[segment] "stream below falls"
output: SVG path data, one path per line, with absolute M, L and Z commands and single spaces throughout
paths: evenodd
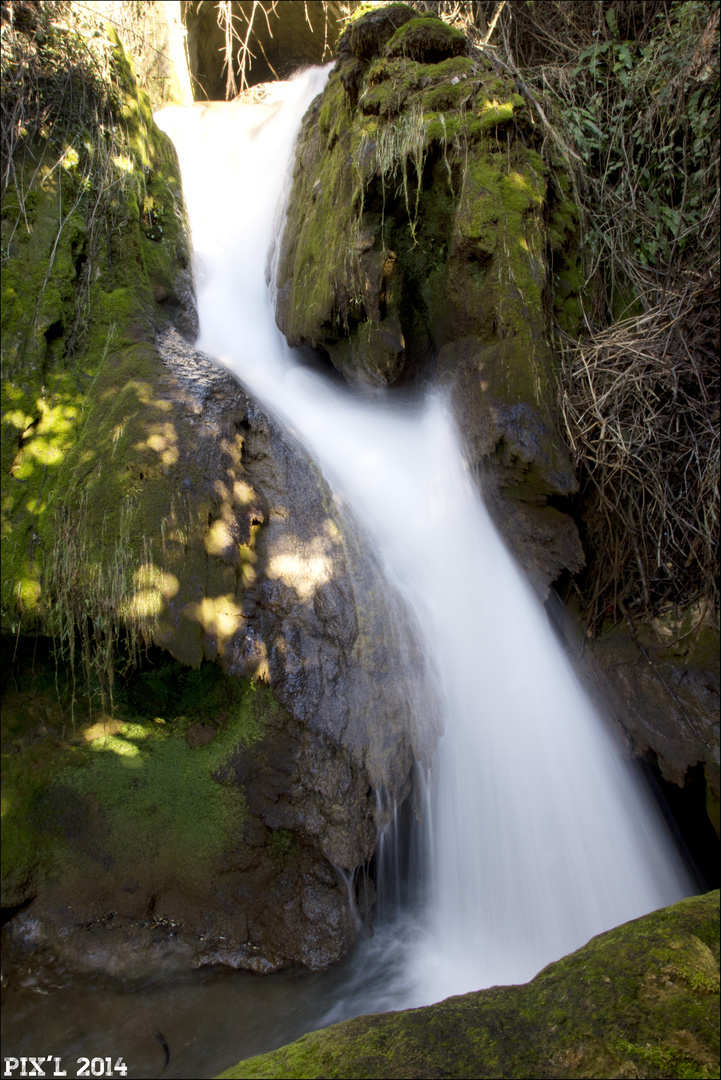
M 279 213 L 301 116 L 326 79 L 325 70 L 313 69 L 274 89 L 269 102 L 165 110 L 158 119 L 178 148 L 191 227 L 201 333 L 196 347 L 220 362 L 309 448 L 333 490 L 366 530 L 387 576 L 420 630 L 445 729 L 433 762 L 425 829 L 426 878 L 417 900 L 404 914 L 379 896 L 379 908 L 393 914 L 343 962 L 322 975 L 293 970 L 266 976 L 238 973 L 187 974 L 115 990 L 68 977 L 49 990 L 27 982 L 9 989 L 6 1001 L 6 1054 L 62 1054 L 66 1069 L 78 1055 L 123 1056 L 130 1076 L 209 1077 L 244 1057 L 274 1048 L 314 1028 L 360 1013 L 408 1007 L 495 984 L 527 981 L 545 965 L 582 945 L 592 936 L 695 891 L 642 781 L 621 757 L 557 643 L 543 611 L 497 535 L 466 467 L 446 401 L 436 392 L 414 406 L 361 398 L 297 362 L 276 329 L 266 277 L 267 253 L 277 247 Z

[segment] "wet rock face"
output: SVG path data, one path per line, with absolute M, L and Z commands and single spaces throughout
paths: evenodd
M 160 714 L 139 727 L 106 718 L 78 734 L 81 761 L 60 759 L 38 786 L 39 814 L 30 813 L 30 830 L 65 853 L 64 869 L 54 876 L 50 864 L 20 856 L 5 878 L 4 906 L 31 904 L 33 936 L 67 965 L 91 966 L 119 941 L 118 975 L 154 957 L 153 930 L 160 926 L 176 935 L 171 954 L 194 966 L 216 963 L 266 972 L 295 961 L 317 970 L 337 961 L 350 947 L 357 931 L 344 875 L 371 858 L 376 843 L 375 789 L 382 784 L 397 802 L 405 798 L 413 758 L 430 758 L 436 736 L 429 688 L 403 615 L 388 603 L 382 574 L 362 538 L 334 505 L 329 489 L 301 446 L 279 429 L 228 375 L 194 350 L 174 328 L 165 326 L 148 346 L 145 370 L 148 425 L 162 402 L 164 446 L 174 447 L 159 480 L 138 492 L 137 515 L 144 531 L 163 520 L 153 548 L 153 570 L 139 570 L 137 599 L 152 599 L 158 614 L 151 630 L 155 643 L 183 664 L 177 674 L 218 664 L 231 682 L 248 688 L 240 705 L 190 705 L 176 718 L 172 710 L 173 681 L 156 693 L 133 692 L 134 707 Z M 186 778 L 183 797 L 203 818 L 221 796 L 226 816 L 210 816 L 202 836 L 172 810 L 178 767 Z M 125 780 L 109 765 L 115 752 L 138 766 L 126 795 L 119 799 L 115 788 Z M 146 845 L 137 836 L 135 815 L 152 826 Z M 17 948 L 35 948 L 20 927 Z M 86 494 L 91 519 L 100 490 Z M 252 712 L 250 727 L 240 722 L 246 706 Z M 121 467 L 133 466 L 132 452 Z
M 371 784 L 401 794 L 414 756 L 428 761 L 435 740 L 433 693 L 428 687 L 407 614 L 389 597 L 382 570 L 356 523 L 335 504 L 325 482 L 303 450 L 254 407 L 253 424 L 245 438 L 245 465 L 248 477 L 261 495 L 267 513 L 257 539 L 253 580 L 247 580 L 243 596 L 242 623 L 227 650 L 225 663 L 229 673 L 267 677 L 278 699 L 310 732 L 343 748 L 366 769 Z M 338 864 L 349 867 L 362 860 L 337 859 Z
M 696 782 L 696 770 L 706 786 L 706 812 L 718 835 L 721 788 L 719 749 L 719 716 L 720 690 L 718 663 L 718 632 L 703 621 L 695 607 L 685 612 L 673 612 L 647 623 L 638 623 L 633 636 L 624 622 L 608 627 L 596 638 L 589 642 L 577 666 L 594 693 L 604 702 L 607 712 L 625 734 L 635 755 L 655 760 L 664 780 L 683 788 Z
M 383 784 L 395 798 L 403 793 L 413 758 L 430 760 L 436 734 L 434 705 L 408 616 L 390 595 L 381 569 L 358 524 L 336 505 L 322 476 L 301 445 L 286 433 L 226 375 L 171 332 L 157 339 L 167 375 L 176 381 L 180 415 L 191 414 L 193 437 L 180 440 L 176 476 L 183 477 L 198 525 L 198 563 L 188 563 L 186 531 L 179 529 L 186 551 L 173 553 L 169 529 L 163 568 L 177 577 L 178 587 L 159 617 L 155 639 L 186 664 L 218 659 L 229 674 L 267 681 L 278 700 L 310 732 L 347 752 L 356 766 L 365 769 L 373 788 Z M 332 859 L 348 869 L 365 859 Z
M 541 589 L 564 568 L 579 569 L 583 558 L 573 521 L 548 503 L 576 492 L 576 481 L 554 420 L 556 375 L 547 343 L 547 310 L 551 281 L 550 262 L 562 264 L 573 247 L 576 211 L 564 194 L 567 179 L 541 157 L 538 128 L 512 82 L 491 68 L 487 60 L 469 55 L 465 37 L 434 17 L 423 17 L 403 3 L 367 13 L 352 23 L 340 39 L 336 65 L 324 92 L 307 113 L 300 137 L 278 272 L 277 322 L 292 345 L 310 345 L 328 358 L 359 389 L 432 380 L 448 386 L 471 463 L 478 468 L 488 502 L 520 559 Z
M 4 936 L 4 955 L 9 968 L 27 966 L 41 986 L 63 973 L 84 972 L 109 981 L 129 982 L 174 975 L 190 968 L 220 966 L 266 974 L 296 962 L 316 971 L 325 969 L 343 957 L 355 938 L 356 928 L 348 903 L 347 890 L 330 867 L 301 845 L 288 854 L 259 845 L 253 855 L 251 844 L 245 843 L 243 859 L 235 852 L 236 865 L 229 854 L 222 886 L 208 891 L 203 901 L 180 891 L 159 897 L 154 909 L 142 908 L 130 913 L 122 898 L 107 895 L 102 906 L 92 887 L 83 894 L 65 889 L 45 890 L 26 911 L 12 919 Z
M 57 196 L 77 198 L 76 179 L 55 168 L 58 188 L 36 191 L 34 231 L 20 230 L 4 271 L 15 295 L 3 319 L 4 391 L 14 406 L 3 415 L 3 519 L 10 557 L 3 559 L 3 625 L 14 654 L 19 630 L 86 640 L 89 669 L 65 672 L 69 686 L 88 677 L 97 690 L 92 723 L 71 715 L 56 692 L 24 691 L 3 712 L 13 795 L 3 828 L 3 907 L 27 906 L 34 923 L 17 932 L 30 948 L 60 948 L 69 965 L 84 965 L 121 942 L 128 969 L 144 955 L 153 962 L 155 931 L 181 940 L 187 963 L 223 963 L 263 971 L 296 961 L 318 969 L 340 959 L 356 935 L 346 877 L 373 854 L 376 834 L 374 786 L 401 802 L 413 758 L 430 758 L 434 742 L 431 697 L 404 613 L 394 608 L 370 546 L 338 506 L 308 455 L 228 376 L 189 344 L 197 329 L 177 160 L 119 51 L 134 134 L 153 168 L 138 168 L 137 185 L 126 184 L 121 228 L 108 221 L 111 246 L 94 265 L 88 331 L 74 355 L 65 348 L 69 328 L 81 315 L 73 277 L 84 264 L 81 211 L 59 238 L 54 266 L 47 265 L 57 233 Z M 130 714 L 110 707 L 128 658 L 147 665 Z M 40 319 L 35 317 L 34 285 L 50 281 Z M 179 687 L 197 679 L 202 690 L 182 704 Z
M 218 666 L 206 663 L 197 673 L 154 655 L 152 666 L 127 683 L 120 715 L 79 722 L 71 733 L 70 718 L 54 693 L 52 664 L 37 658 L 34 677 L 30 648 L 27 663 L 15 668 L 18 685 L 3 700 L 4 800 L 3 909 L 22 908 L 27 916 L 9 921 L 10 965 L 25 958 L 40 974 L 56 964 L 125 979 L 178 967 L 221 964 L 265 972 L 296 962 L 317 970 L 341 959 L 357 933 L 346 880 L 329 860 L 363 858 L 374 843 L 375 831 L 366 777 L 337 746 L 313 745 L 306 732 L 274 699 L 270 690 L 222 674 Z M 159 939 L 169 954 L 157 968 Z

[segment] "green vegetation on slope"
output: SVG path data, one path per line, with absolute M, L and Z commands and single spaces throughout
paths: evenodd
M 151 876 L 157 889 L 174 887 L 202 894 L 227 849 L 237 842 L 246 807 L 239 787 L 216 779 L 238 748 L 251 746 L 264 735 L 267 715 L 279 709 L 268 689 L 225 675 L 217 664 L 206 663 L 194 672 L 171 660 L 132 675 L 122 688 L 115 717 L 99 713 L 73 729 L 70 687 L 59 686 L 53 661 L 37 659 L 32 674 L 19 672 L 3 698 L 2 747 L 3 751 L 2 848 L 3 907 L 15 907 L 49 880 L 93 882 L 93 889 L 114 888 L 122 879 Z
M 95 666 L 109 676 L 119 622 L 132 626 L 133 572 L 142 560 L 144 537 L 160 533 L 160 520 L 134 510 L 172 451 L 162 426 L 164 403 L 157 401 L 153 330 L 167 321 L 166 309 L 178 301 L 188 260 L 177 159 L 169 141 L 154 125 L 150 100 L 136 86 L 134 74 L 117 36 L 74 5 L 45 4 L 31 24 L 3 25 L 3 101 L 5 162 L 2 219 L 2 485 L 2 621 L 4 630 L 42 626 L 73 649 L 70 639 L 88 618 L 94 623 L 101 660 Z M 69 554 L 84 562 L 86 588 L 66 588 Z M 136 645 L 147 639 L 147 620 L 135 619 Z M 67 526 L 84 531 L 74 549 Z M 150 492 L 149 506 L 158 505 L 157 492 Z

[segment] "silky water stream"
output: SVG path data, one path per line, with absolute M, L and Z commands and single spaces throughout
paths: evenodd
M 444 397 L 432 393 L 416 408 L 363 399 L 304 366 L 289 352 L 276 327 L 267 282 L 268 255 L 277 239 L 278 216 L 300 119 L 327 76 L 316 68 L 274 88 L 269 102 L 165 110 L 158 118 L 177 146 L 191 226 L 200 328 L 199 349 L 220 362 L 309 448 L 337 497 L 361 522 L 390 581 L 419 629 L 439 700 L 444 730 L 434 757 L 423 825 L 426 873 L 421 902 L 402 905 L 391 837 L 383 838 L 376 932 L 330 973 L 283 972 L 262 978 L 244 973 L 148 987 L 131 995 L 87 990 L 60 991 L 41 1008 L 29 998 L 10 1053 L 38 1053 L 26 1027 L 41 1024 L 48 1053 L 124 1053 L 130 1076 L 160 1076 L 164 1060 L 152 1030 L 161 1029 L 173 1053 L 163 1076 L 210 1075 L 246 1056 L 272 1048 L 324 1024 L 358 1014 L 424 1004 L 473 989 L 528 980 L 544 965 L 581 946 L 594 934 L 674 901 L 694 888 L 642 782 L 622 759 L 570 668 L 541 608 L 492 525 L 466 467 Z

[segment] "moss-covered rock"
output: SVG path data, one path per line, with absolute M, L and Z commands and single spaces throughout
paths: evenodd
M 148 898 L 173 889 L 208 890 L 216 864 L 241 825 L 244 813 L 241 794 L 212 781 L 214 775 L 237 745 L 251 745 L 264 732 L 263 713 L 276 706 L 265 690 L 254 694 L 252 686 L 224 677 L 218 666 L 207 664 L 197 672 L 183 671 L 178 663 L 170 665 L 178 703 L 150 699 L 143 711 L 121 709 L 112 717 L 99 712 L 76 719 L 74 735 L 71 718 L 64 714 L 52 685 L 8 693 L 4 701 L 5 778 L 4 782 L 3 907 L 12 906 L 27 899 L 12 886 L 28 870 L 25 849 L 35 848 L 37 878 L 24 891 L 36 894 L 44 881 L 62 879 L 67 890 L 67 873 L 78 876 L 85 909 L 109 903 L 118 887 L 117 877 L 134 882 L 132 907 L 147 908 Z M 202 716 L 210 722 L 214 737 L 206 750 L 193 745 L 192 731 Z M 38 723 L 37 712 L 44 706 L 52 722 Z M 159 682 L 155 674 L 139 677 L 141 682 Z M 148 705 L 156 704 L 156 716 L 149 715 Z
M 154 930 L 179 939 L 183 966 L 222 964 L 265 972 L 294 961 L 319 969 L 341 958 L 356 933 L 347 905 L 347 891 L 320 853 L 312 835 L 301 836 L 294 810 L 310 809 L 300 790 L 293 811 L 269 825 L 263 800 L 285 803 L 286 789 L 277 783 L 296 753 L 313 757 L 317 748 L 302 745 L 303 734 L 266 687 L 225 675 L 217 664 L 206 663 L 194 671 L 156 652 L 150 665 L 124 682 L 113 716 L 96 711 L 72 709 L 71 673 L 62 665 L 56 669 L 43 642 L 38 650 L 27 649 L 3 698 L 3 784 L 2 909 L 24 909 L 10 929 L 10 962 L 22 955 L 43 972 L 56 961 L 109 974 L 139 975 L 151 958 Z M 117 930 L 118 955 L 114 957 L 111 939 L 98 962 L 97 949 L 108 928 Z M 321 764 L 313 776 L 316 815 L 322 818 L 317 791 L 323 781 Z M 336 773 L 346 764 L 336 750 Z M 268 776 L 269 759 L 277 772 Z
M 719 1077 L 719 896 L 717 892 L 683 901 L 594 938 L 580 950 L 547 967 L 527 985 L 494 988 L 407 1012 L 361 1017 L 306 1036 L 287 1047 L 240 1063 L 222 1074 L 222 1078 L 480 1077 L 519 1078 L 546 1077 L 712 1078 Z
M 14 177 L 3 206 L 2 341 L 4 359 L 2 435 L 3 449 L 2 540 L 3 562 L 2 609 L 4 628 L 50 622 L 56 583 L 51 580 L 52 551 L 59 545 L 57 514 L 67 509 L 79 527 L 78 504 L 83 501 L 86 557 L 98 564 L 111 562 L 123 514 L 145 502 L 145 513 L 133 514 L 125 539 L 128 562 L 140 563 L 143 537 L 157 532 L 146 520 L 164 515 L 154 482 L 170 462 L 172 435 L 156 393 L 160 366 L 154 344 L 154 332 L 172 317 L 185 332 L 193 332 L 192 292 L 177 159 L 170 141 L 154 126 L 149 99 L 137 89 L 127 57 L 115 38 L 108 91 L 116 114 L 114 134 L 70 129 L 64 144 L 48 133 L 18 150 Z
M 429 15 L 410 19 L 393 34 L 385 48 L 385 55 L 389 57 L 401 56 L 424 63 L 436 63 L 453 56 L 457 56 L 467 51 L 467 40 L 463 32 L 445 23 L 437 16 Z
M 372 554 L 355 546 L 312 463 L 239 390 L 228 376 L 199 356 L 173 332 L 158 336 L 159 354 L 149 354 L 142 404 L 155 405 L 166 427 L 133 433 L 130 449 L 161 454 L 171 451 L 165 470 L 141 459 L 136 484 L 153 483 L 155 506 L 139 502 L 123 515 L 106 563 L 97 556 L 88 537 L 87 497 L 71 502 L 53 519 L 58 532 L 51 569 L 63 586 L 68 608 L 92 611 L 57 638 L 60 668 L 69 679 L 64 726 L 27 757 L 16 757 L 10 731 L 3 763 L 18 811 L 3 818 L 6 852 L 4 906 L 28 905 L 29 918 L 43 924 L 44 942 L 74 941 L 70 962 L 80 965 L 96 938 L 83 938 L 84 923 L 98 928 L 107 911 L 121 912 L 133 941 L 154 911 L 191 935 L 185 957 L 265 970 L 294 961 L 319 968 L 340 959 L 356 935 L 347 895 L 332 866 L 351 868 L 370 859 L 376 840 L 372 784 L 405 797 L 412 759 L 429 756 L 434 734 L 422 727 L 428 708 L 410 712 L 409 701 L 423 684 L 423 673 L 411 669 L 413 649 L 402 659 Z M 233 702 L 215 694 L 213 678 L 228 686 L 257 684 L 264 726 L 252 746 L 229 730 L 222 761 L 214 759 Z M 141 674 L 128 691 L 122 671 L 132 627 L 141 624 L 166 652 L 156 675 Z M 88 758 L 81 773 L 63 773 L 74 721 L 80 734 L 100 721 L 113 737 L 102 756 Z M 113 467 L 112 435 L 121 389 L 95 415 L 99 469 Z M 39 832 L 27 807 L 59 799 L 66 836 Z M 145 719 L 128 718 L 148 759 L 136 776 L 130 770 L 139 760 L 133 737 L 111 726 L 124 719 L 126 694 Z M 187 784 L 190 833 L 174 827 L 172 807 Z M 98 617 L 119 627 L 113 664 Z M 196 675 L 205 689 L 189 703 L 175 699 Z M 278 861 L 273 835 L 292 837 L 287 859 Z M 170 743 L 155 719 L 179 720 Z M 143 530 L 139 558 L 132 547 L 131 525 Z M 122 798 L 128 778 L 137 786 L 136 798 Z M 45 859 L 57 848 L 69 853 L 65 860 Z M 142 841 L 129 852 L 124 841 L 137 834 Z M 101 867 L 85 887 L 94 858 Z M 130 854 L 137 858 L 137 870 L 129 874 Z M 13 718 L 12 700 L 2 717 Z
M 564 172 L 541 157 L 541 136 L 513 80 L 497 72 L 483 56 L 470 56 L 465 36 L 435 17 L 422 17 L 403 3 L 376 7 L 354 19 L 339 42 L 338 61 L 320 98 L 310 107 L 301 132 L 278 273 L 277 322 L 292 345 L 309 345 L 328 357 L 355 387 L 379 387 L 434 378 L 448 385 L 472 463 L 482 469 L 488 501 L 535 579 L 548 582 L 563 568 L 579 569 L 583 558 L 573 523 L 547 502 L 574 493 L 577 484 L 555 422 L 556 373 L 547 340 L 553 293 L 562 298 L 564 318 L 572 319 L 580 288 L 575 260 L 577 217 Z
M 416 17 L 417 13 L 408 4 L 396 2 L 382 5 L 362 5 L 352 14 L 347 27 L 338 43 L 338 54 L 342 57 L 353 56 L 362 61 L 370 59 L 381 52 L 400 27 Z

